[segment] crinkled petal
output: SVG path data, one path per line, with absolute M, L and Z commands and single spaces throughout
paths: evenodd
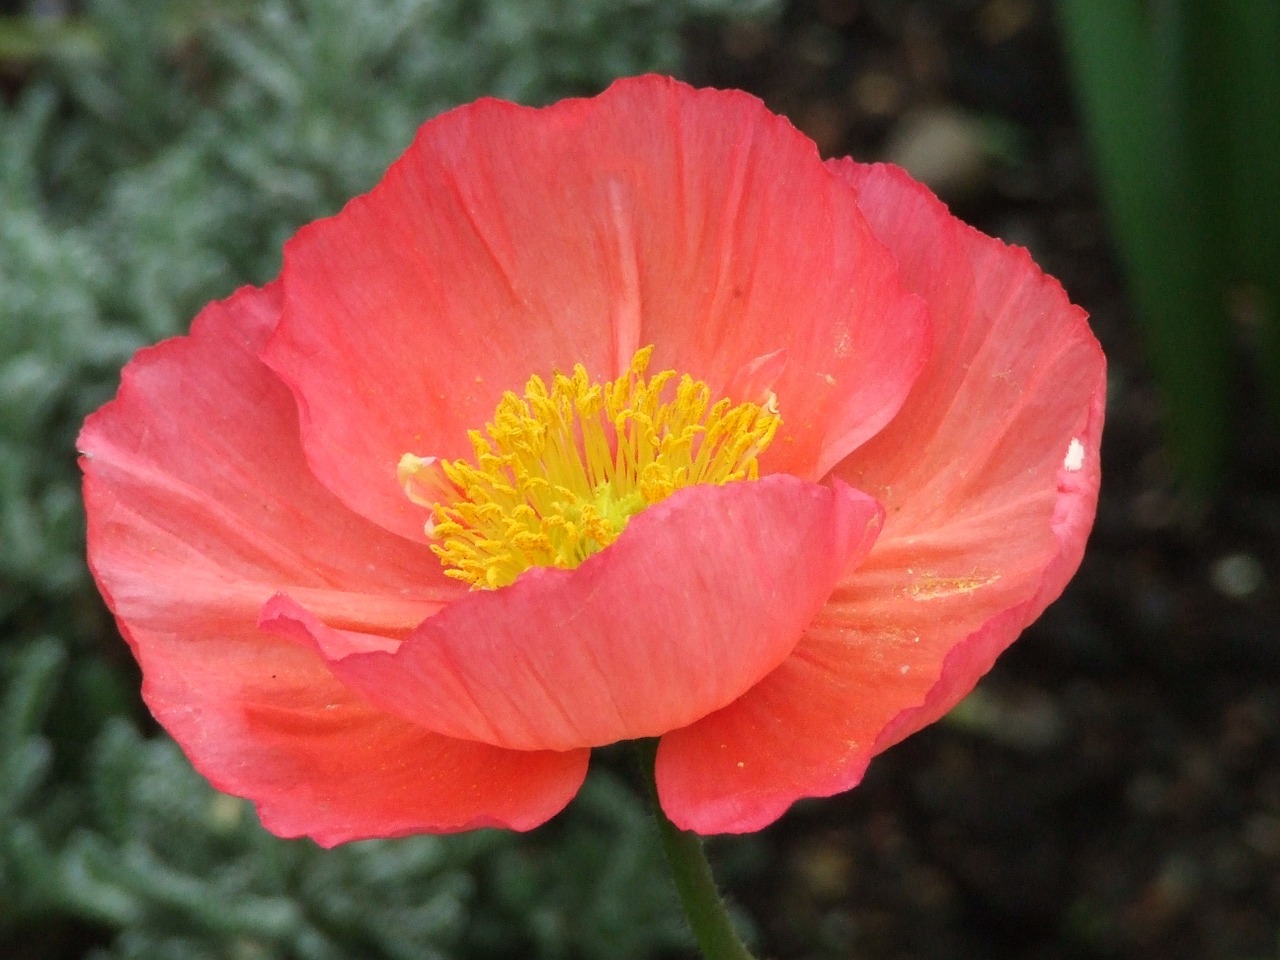
M 873 755 L 939 717 L 969 691 L 1005 647 L 1056 597 L 1078 565 L 1096 506 L 1105 379 L 1105 362 L 1080 310 L 1018 248 L 1010 248 L 955 221 L 929 192 L 893 167 L 860 167 L 846 161 L 833 167 L 860 189 L 860 202 L 877 233 L 899 257 L 906 285 L 927 298 L 934 318 L 936 351 L 897 418 L 838 467 L 837 474 L 876 495 L 887 507 L 885 530 L 865 562 L 847 576 L 784 665 L 729 707 L 663 739 L 658 756 L 658 786 L 664 809 L 680 826 L 706 833 L 759 829 L 800 797 L 829 795 L 855 785 Z
M 124 371 L 119 395 L 87 420 L 79 439 L 89 508 L 90 560 L 96 574 L 133 616 L 185 618 L 194 598 L 254 623 L 261 602 L 281 588 L 303 591 L 323 611 L 400 637 L 457 592 L 428 550 L 391 535 L 345 508 L 308 472 L 299 441 L 292 396 L 254 356 L 278 317 L 278 287 L 246 289 L 200 313 L 189 334 L 140 352 Z
M 219 790 L 253 799 L 264 826 L 281 837 L 309 836 L 325 847 L 352 840 L 497 827 L 526 831 L 546 822 L 573 798 L 586 775 L 589 750 L 558 753 L 513 751 L 437 735 L 371 706 L 341 685 L 312 651 L 254 630 L 209 632 L 196 626 L 179 633 L 126 628 L 144 671 L 144 694 L 151 709 L 183 747 L 197 769 Z
M 141 352 L 124 372 L 119 396 L 88 420 L 80 437 L 91 569 L 144 670 L 144 697 L 153 712 L 216 787 L 256 800 L 268 825 L 287 833 L 310 833 L 325 842 L 421 829 L 457 829 L 481 823 L 532 824 L 568 800 L 585 759 L 509 757 L 430 734 L 354 701 L 315 656 L 256 629 L 262 603 L 284 588 L 336 626 L 360 630 L 393 645 L 460 590 L 443 576 L 432 554 L 352 513 L 310 475 L 303 458 L 292 396 L 255 357 L 278 317 L 278 287 L 246 289 L 200 313 L 189 335 Z M 471 783 L 528 773 L 488 803 L 478 795 L 467 802 L 463 785 L 441 790 L 440 776 L 474 766 Z M 413 798 L 414 808 L 393 814 L 386 797 Z
M 840 576 L 866 553 L 880 526 L 881 512 L 875 501 L 844 485 L 818 486 L 785 475 L 753 482 L 687 489 L 635 516 L 617 542 L 571 571 L 537 567 L 499 591 L 475 591 L 431 617 L 393 652 L 352 652 L 361 639 L 337 635 L 286 597 L 275 598 L 263 612 L 263 627 L 311 643 L 345 684 L 377 706 L 438 733 L 518 749 L 564 750 L 653 736 L 684 725 L 734 700 L 783 661 Z
M 306 227 L 285 247 L 285 315 L 264 357 L 297 395 L 308 458 L 320 479 L 354 510 L 406 536 L 422 539 L 423 516 L 396 485 L 395 466 L 405 452 L 451 458 L 469 455 L 467 431 L 487 422 L 504 390 L 520 391 L 529 378 L 582 363 L 594 379 L 610 379 L 623 371 L 638 347 L 655 344 L 652 370 L 671 368 L 706 381 L 720 397 L 756 358 L 786 352 L 776 385 L 784 426 L 762 465 L 812 480 L 886 423 L 904 399 L 927 353 L 927 321 L 922 304 L 901 289 L 892 258 L 867 227 L 852 189 L 823 166 L 812 143 L 748 94 L 690 88 L 662 77 L 619 81 L 597 99 L 565 101 L 539 111 L 489 99 L 450 112 L 426 124 L 409 150 L 370 194 L 352 201 L 338 216 Z

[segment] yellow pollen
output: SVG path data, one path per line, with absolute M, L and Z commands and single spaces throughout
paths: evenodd
M 765 406 L 722 399 L 712 404 L 708 384 L 668 369 L 645 378 L 653 347 L 638 350 L 625 374 L 608 383 L 593 383 L 580 363 L 570 376 L 556 372 L 549 387 L 540 376 L 531 376 L 522 396 L 505 392 L 490 423 L 469 433 L 475 460 L 440 461 L 404 454 L 397 475 L 410 499 L 433 510 L 426 529 L 448 575 L 484 590 L 510 585 L 523 571 L 536 566 L 573 568 L 614 541 L 634 515 L 685 487 L 758 479 L 758 455 L 770 444 L 781 421 L 774 402 Z

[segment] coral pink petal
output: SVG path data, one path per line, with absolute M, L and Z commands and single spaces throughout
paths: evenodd
M 476 771 L 534 769 L 536 760 L 503 760 L 493 753 L 431 735 L 355 703 L 316 657 L 256 629 L 261 606 L 283 588 L 329 622 L 395 644 L 460 590 L 444 578 L 432 554 L 350 512 L 308 472 L 301 449 L 293 398 L 256 356 L 279 316 L 278 287 L 262 290 L 246 289 L 200 313 L 189 335 L 141 352 L 124 372 L 118 397 L 87 420 L 81 436 L 90 567 L 144 670 L 144 695 L 154 713 L 216 786 L 257 800 L 269 823 L 330 841 L 383 834 L 380 823 L 403 833 L 413 824 L 452 829 L 480 822 L 530 822 L 559 800 L 572 777 L 561 760 L 547 761 L 541 786 L 530 787 L 527 810 L 465 809 L 459 796 L 430 802 L 438 787 L 431 757 L 452 770 L 476 760 Z M 377 778 L 351 757 L 383 769 L 388 796 L 417 792 L 418 806 L 388 819 L 388 803 L 378 797 Z M 306 771 L 336 778 L 326 782 L 308 781 Z M 411 743 L 421 746 L 417 760 L 405 753 Z M 298 757 L 288 758 L 297 736 Z
M 459 591 L 428 550 L 397 537 L 349 511 L 309 473 L 301 450 L 293 397 L 255 357 L 278 317 L 278 287 L 244 289 L 229 300 L 209 306 L 195 319 L 190 336 L 172 339 L 141 353 L 125 368 L 118 397 L 88 419 L 79 439 L 89 510 L 90 561 L 96 575 L 132 616 L 185 618 L 189 609 L 213 603 L 253 624 L 262 603 L 278 590 L 302 591 L 321 613 L 400 638 Z
M 898 284 L 892 257 L 871 233 L 856 204 L 856 192 L 824 168 L 811 142 L 753 98 L 737 92 L 695 90 L 662 77 L 621 80 L 597 99 L 565 101 L 540 111 L 488 99 L 450 112 L 424 125 L 413 145 L 372 192 L 351 202 L 337 217 L 305 227 L 285 248 L 283 319 L 263 357 L 297 395 L 308 459 L 321 480 L 354 510 L 408 537 L 421 539 L 425 511 L 407 501 L 395 479 L 395 467 L 404 452 L 450 458 L 470 455 L 466 432 L 488 421 L 503 391 L 520 390 L 529 378 L 583 363 L 594 378 L 613 378 L 641 345 L 656 344 L 653 369 L 672 368 L 705 380 L 721 395 L 746 364 L 784 350 L 787 360 L 776 387 L 784 420 L 782 434 L 765 455 L 765 466 L 812 479 L 884 424 L 900 406 L 928 350 L 924 307 Z
M 286 597 L 277 598 L 263 611 L 263 627 L 309 643 L 327 659 L 336 676 L 373 704 L 438 733 L 521 750 L 563 750 L 659 735 L 730 703 L 783 661 L 840 576 L 863 557 L 877 534 L 883 514 L 873 500 L 844 485 L 818 486 L 785 475 L 754 482 L 688 488 L 636 516 L 616 542 L 572 571 L 535 568 L 502 590 L 473 592 L 430 618 L 394 652 L 350 652 L 363 641 L 331 631 Z
M 437 735 L 375 708 L 343 687 L 311 650 L 252 631 L 186 629 L 183 633 L 137 629 L 129 631 L 144 672 L 144 694 L 151 709 L 185 750 L 196 767 L 219 790 L 252 799 L 266 828 L 283 837 L 308 836 L 325 846 L 359 839 L 496 827 L 526 830 L 540 825 L 564 807 L 578 791 L 587 771 L 589 750 L 562 753 L 513 751 Z
M 1002 650 L 1059 594 L 1080 560 L 1096 506 L 1105 379 L 1105 362 L 1080 310 L 1022 252 L 955 222 L 934 197 L 896 168 L 832 164 L 857 189 L 868 220 L 901 261 L 905 283 L 928 300 L 935 322 L 935 352 L 896 419 L 836 468 L 838 475 L 875 495 L 887 506 L 885 529 L 866 561 L 845 579 L 784 665 L 729 707 L 662 739 L 656 772 L 663 807 L 678 825 L 704 833 L 754 830 L 772 821 L 799 797 L 829 795 L 855 785 L 873 755 L 941 716 L 972 688 Z

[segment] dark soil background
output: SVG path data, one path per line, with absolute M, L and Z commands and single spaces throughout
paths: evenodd
M 1280 450 L 1242 375 L 1233 466 L 1216 501 L 1197 504 L 1179 497 L 1160 439 L 1159 402 L 1143 361 L 1066 73 L 1051 3 L 1038 0 L 932 0 L 928 2 L 796 0 L 774 26 L 746 26 L 693 38 L 692 82 L 752 90 L 814 138 L 824 154 L 898 160 L 932 183 L 957 214 L 985 231 L 1025 246 L 1089 313 L 1111 364 L 1102 503 L 1083 568 L 1062 599 L 1007 653 L 976 694 L 947 719 L 876 759 L 858 790 L 800 807 L 762 837 L 763 859 L 740 869 L 733 893 L 762 927 L 764 953 L 778 957 L 938 958 L 1262 960 L 1280 952 L 1280 745 Z

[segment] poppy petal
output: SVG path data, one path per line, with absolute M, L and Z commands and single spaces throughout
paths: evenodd
M 268 822 L 330 842 L 380 834 L 388 821 L 398 829 L 458 829 L 483 821 L 530 824 L 572 795 L 573 772 L 562 759 L 511 758 L 425 733 L 395 718 L 376 715 L 337 684 L 317 657 L 256 630 L 261 604 L 284 586 L 334 623 L 360 629 L 392 645 L 458 592 L 431 554 L 351 513 L 308 473 L 299 444 L 293 397 L 255 357 L 279 316 L 279 288 L 247 289 L 202 311 L 189 335 L 141 352 L 125 370 L 118 398 L 90 417 L 81 433 L 90 566 L 144 672 L 144 697 L 155 715 L 215 786 L 257 800 Z M 479 783 L 487 771 L 531 771 L 524 804 L 512 800 L 517 787 L 495 793 L 495 806 L 465 805 L 462 786 L 442 792 L 428 763 L 432 758 L 454 771 L 474 761 Z M 414 794 L 418 806 L 391 819 L 374 783 L 394 795 Z M 403 753 L 413 743 L 422 751 L 415 761 Z M 311 809 L 301 801 L 320 797 L 324 806 Z
M 731 706 L 663 739 L 658 756 L 658 785 L 664 809 L 681 826 L 701 832 L 744 831 L 766 825 L 801 796 L 826 796 L 855 785 L 873 755 L 941 716 L 972 688 L 1002 650 L 1058 595 L 1080 560 L 1096 501 L 1106 364 L 1082 314 L 1026 254 L 959 224 L 928 191 L 892 167 L 833 166 L 857 186 L 869 221 L 901 261 L 905 283 L 928 300 L 936 322 L 935 352 L 901 411 L 885 430 L 838 466 L 836 474 L 876 494 L 887 507 L 885 530 L 866 561 L 847 577 L 785 664 Z
M 581 787 L 590 758 L 587 750 L 560 753 L 513 751 L 437 735 L 375 708 L 343 687 L 314 654 L 300 646 L 252 631 L 208 633 L 190 625 L 183 633 L 127 628 L 144 672 L 144 695 L 151 710 L 185 750 L 195 766 L 218 790 L 252 799 L 266 828 L 283 837 L 309 836 L 325 847 L 360 839 L 497 827 L 528 831 L 563 809 Z
M 318 477 L 352 509 L 405 536 L 422 541 L 423 512 L 403 497 L 395 467 L 405 452 L 451 459 L 470 455 L 466 432 L 489 420 L 502 393 L 581 362 L 595 380 L 623 373 L 637 348 L 654 343 L 653 370 L 671 368 L 709 383 L 713 397 L 725 396 L 741 370 L 759 358 L 785 351 L 787 361 L 776 382 L 784 426 L 761 466 L 813 479 L 886 423 L 904 399 L 927 353 L 927 315 L 921 302 L 901 290 L 892 257 L 865 224 L 853 190 L 825 168 L 810 141 L 754 98 L 737 92 L 695 90 L 666 78 L 644 77 L 619 81 L 599 97 L 534 109 L 488 99 L 450 112 L 424 125 L 413 145 L 372 192 L 349 203 L 339 216 L 304 227 L 285 249 L 283 319 L 263 357 L 297 395 L 307 456 Z
M 619 539 L 572 571 L 536 567 L 502 590 L 472 592 L 431 617 L 393 652 L 349 652 L 361 639 L 339 636 L 286 597 L 275 598 L 263 611 L 263 627 L 312 644 L 343 682 L 378 706 L 436 732 L 510 748 L 561 750 L 657 735 L 694 720 L 732 701 L 783 660 L 841 575 L 868 551 L 882 515 L 876 502 L 845 485 L 817 486 L 784 475 L 758 481 L 687 488 L 634 517 Z
M 136 615 L 180 615 L 196 596 L 252 623 L 262 602 L 281 587 L 300 590 L 327 609 L 342 610 L 350 620 L 401 636 L 459 591 L 428 551 L 407 543 L 350 512 L 309 474 L 299 444 L 293 398 L 254 355 L 278 318 L 278 286 L 244 289 L 228 300 L 208 306 L 194 322 L 190 336 L 175 338 L 142 352 L 125 368 L 118 396 L 88 419 L 79 438 L 89 509 L 90 561 L 96 575 Z

